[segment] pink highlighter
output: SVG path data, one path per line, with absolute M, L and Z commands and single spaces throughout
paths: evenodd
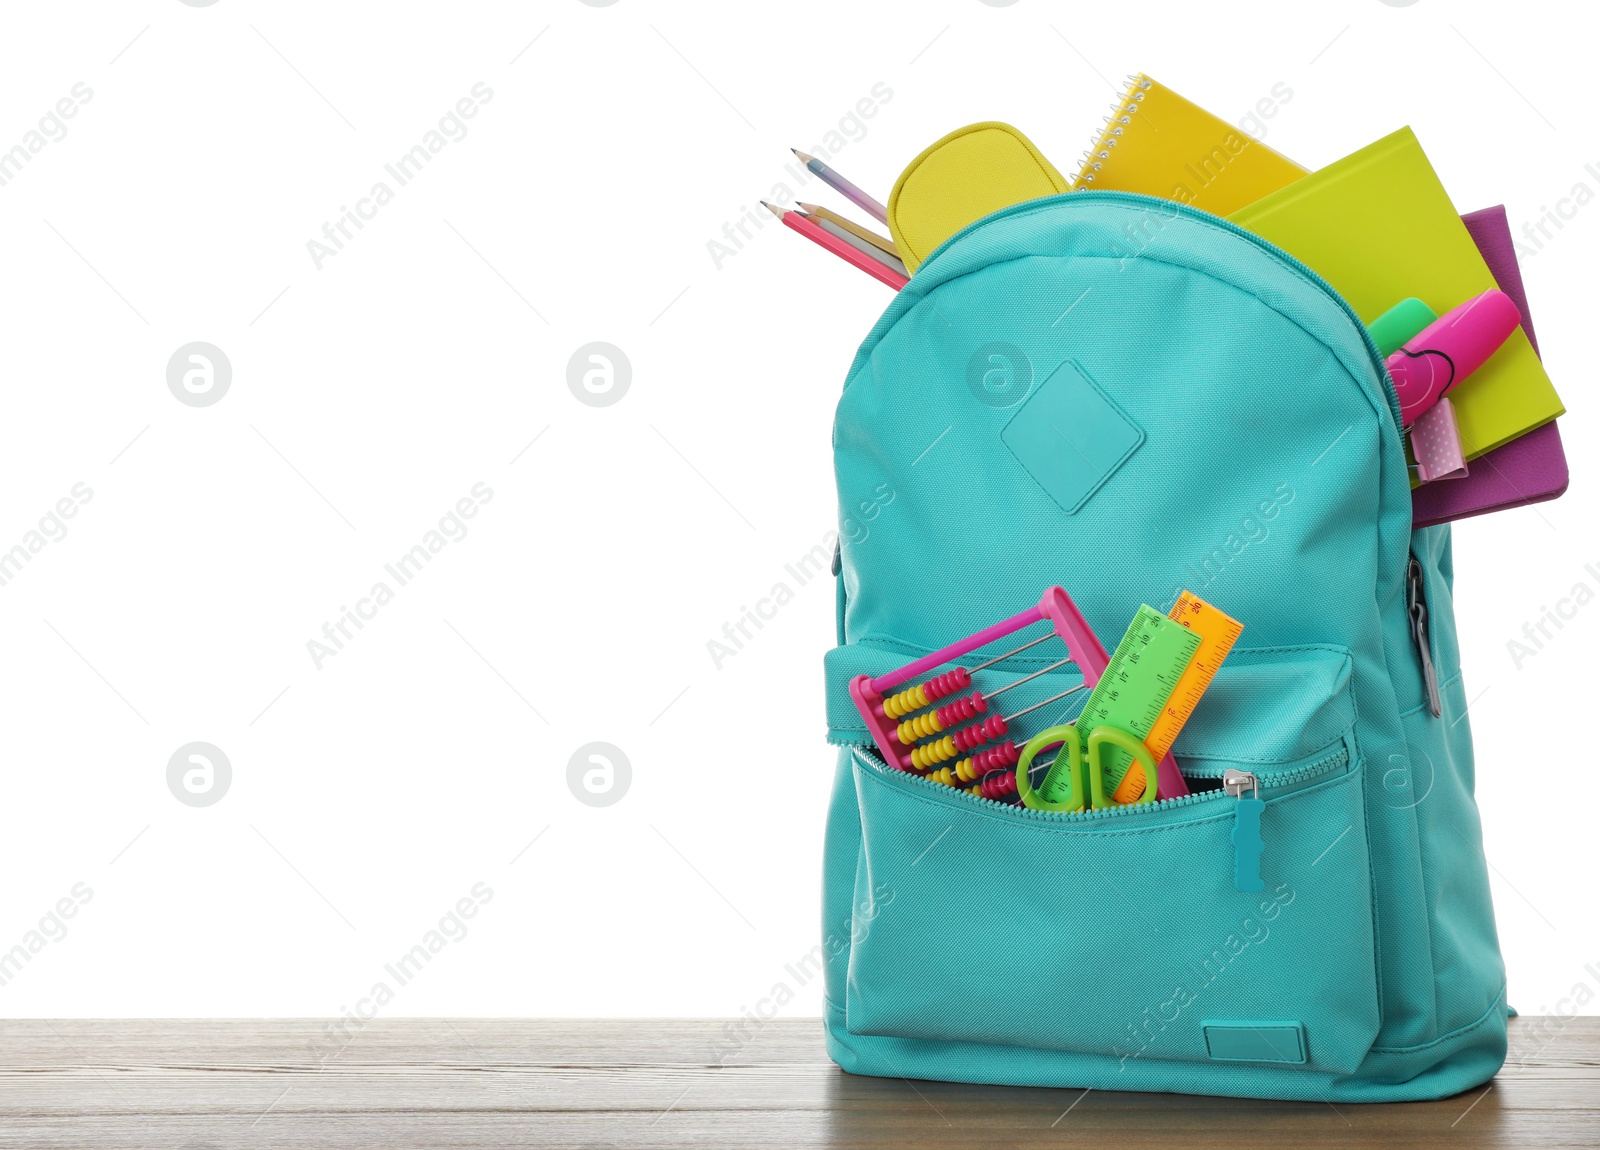
M 1515 303 L 1502 291 L 1490 290 L 1461 304 L 1445 314 L 1388 357 L 1386 365 L 1393 379 L 1401 409 L 1403 427 L 1408 427 L 1454 387 L 1480 367 L 1518 327 L 1522 319 Z

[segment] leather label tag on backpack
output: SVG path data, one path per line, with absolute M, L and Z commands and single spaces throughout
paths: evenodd
M 1202 1024 L 1208 1055 L 1214 1060 L 1301 1064 L 1307 1061 L 1303 1026 L 1295 1021 L 1250 1022 L 1238 1021 L 1219 1022 L 1207 1021 Z
M 1075 514 L 1144 441 L 1144 432 L 1093 383 L 1077 364 L 1066 360 L 1030 396 L 1001 433 L 1002 442 L 1040 487 L 1068 514 Z

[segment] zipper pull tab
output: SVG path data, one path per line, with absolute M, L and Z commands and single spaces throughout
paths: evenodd
M 1234 888 L 1243 892 L 1261 891 L 1264 887 L 1260 864 L 1265 845 L 1260 833 L 1260 818 L 1265 805 L 1258 795 L 1258 781 L 1253 773 L 1229 768 L 1225 772 L 1223 778 L 1223 791 L 1237 800 L 1231 838 L 1234 848 Z M 1247 789 L 1251 797 L 1244 797 Z
M 1442 716 L 1442 702 L 1435 665 L 1432 659 L 1424 576 L 1421 564 L 1413 552 L 1410 557 L 1407 572 L 1407 605 L 1412 639 L 1419 655 L 1429 709 L 1434 717 Z

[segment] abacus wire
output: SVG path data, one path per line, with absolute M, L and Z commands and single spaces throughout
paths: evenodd
M 1004 717 L 1004 721 L 1008 724 L 1018 718 L 1082 691 L 1089 690 L 1089 685 L 1085 684 L 1080 685 L 1014 713 Z
M 902 744 L 910 744 L 936 735 L 944 731 L 953 723 L 963 721 L 986 709 L 992 700 L 1009 690 L 1057 670 L 1073 661 L 1071 655 L 1028 675 L 1012 681 L 990 692 L 976 691 L 967 697 L 936 708 L 933 701 L 925 705 L 934 708 L 898 724 L 896 736 Z M 884 714 L 896 717 L 909 711 L 902 703 L 903 695 L 897 695 L 884 702 Z M 970 685 L 970 672 L 965 677 Z M 912 691 L 921 690 L 926 684 Z
M 1073 657 L 1069 656 L 1028 675 L 1014 680 L 995 690 L 984 693 L 984 699 L 991 700 L 1015 687 L 1022 685 L 1073 662 Z
M 1054 630 L 1011 650 L 970 668 L 970 674 L 986 669 L 1000 662 L 1013 657 L 1056 636 Z
M 913 769 L 920 772 L 1005 735 L 1009 724 L 1016 719 L 1081 691 L 1090 689 L 1086 683 L 1080 685 L 1007 716 L 996 716 L 944 734 L 930 742 L 921 743 L 912 750 L 910 760 Z

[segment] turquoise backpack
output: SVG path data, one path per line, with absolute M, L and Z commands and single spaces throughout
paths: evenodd
M 1507 1004 L 1475 799 L 1472 749 L 1453 613 L 1450 528 L 1414 530 L 1398 406 L 1381 357 L 1352 309 L 1317 275 L 1284 252 L 1211 215 L 1147 196 L 1091 191 L 1028 202 L 984 218 L 942 244 L 889 306 L 855 357 L 838 407 L 833 438 L 841 515 L 838 646 L 825 658 L 829 739 L 840 751 L 826 834 L 823 922 L 828 1052 L 842 1068 L 860 1074 L 989 1083 L 1339 1101 L 1439 1098 L 1487 1081 L 1505 1061 Z M 1142 602 L 1165 610 L 1186 587 L 1244 623 L 1245 633 L 1173 748 L 1194 794 L 1155 804 L 1064 815 L 989 802 L 884 765 L 847 692 L 852 676 L 882 673 L 1031 606 L 1054 584 L 1065 587 L 1109 650 Z M 1234 798 L 1218 786 L 1225 769 L 1247 769 L 1259 780 L 1262 892 L 1234 889 Z M 1007 709 L 1056 696 L 1080 679 L 1065 667 L 1015 689 Z M 1058 655 L 1018 655 L 996 669 L 1007 678 L 1048 666 Z

